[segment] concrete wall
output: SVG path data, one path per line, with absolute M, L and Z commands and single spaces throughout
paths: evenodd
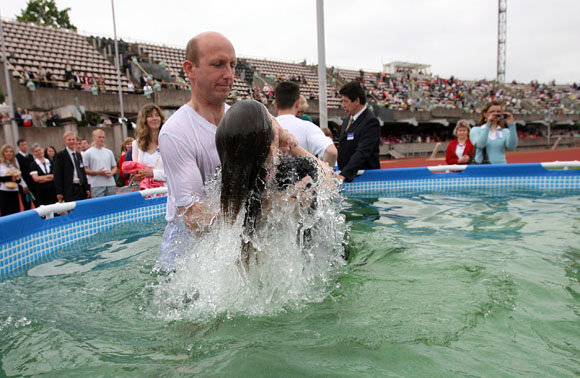
M 14 106 L 36 111 L 46 111 L 68 105 L 83 106 L 86 111 L 107 114 L 120 114 L 120 102 L 118 93 L 101 93 L 96 96 L 87 91 L 51 88 L 38 88 L 32 92 L 11 77 L 11 87 Z M 136 115 L 142 106 L 149 103 L 155 103 L 164 108 L 177 108 L 190 100 L 190 92 L 184 90 L 164 89 L 160 92 L 155 92 L 150 100 L 142 94 L 123 94 L 124 111 L 126 115 Z M 8 93 L 4 73 L 0 77 L 0 87 L 5 95 Z M 0 63 L 0 71 L 4 69 Z

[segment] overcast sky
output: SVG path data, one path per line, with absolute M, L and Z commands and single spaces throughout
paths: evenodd
M 498 0 L 325 0 L 326 65 L 380 72 L 383 62 L 404 61 L 431 65 L 433 73 L 446 77 L 453 76 L 463 79 L 496 78 Z M 146 41 L 184 47 L 189 38 L 203 31 L 212 30 L 221 32 L 232 41 L 238 55 L 299 62 L 305 59 L 310 63 L 317 63 L 316 0 L 219 0 L 213 1 L 161 0 L 116 0 L 115 5 L 118 37 L 127 40 Z M 528 82 L 535 79 L 544 82 L 554 79 L 559 83 L 580 83 L 580 0 L 507 0 L 507 46 L 506 79 Z M 113 36 L 111 0 L 55 0 L 60 10 L 70 6 L 70 19 L 81 33 Z M 26 5 L 27 0 L 5 0 L 0 7 L 2 18 L 14 19 Z

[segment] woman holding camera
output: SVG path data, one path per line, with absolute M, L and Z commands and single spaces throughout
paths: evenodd
M 472 128 L 470 134 L 470 139 L 474 145 L 476 150 L 475 152 L 474 163 L 479 164 L 503 164 L 507 163 L 506 159 L 505 150 L 514 150 L 517 146 L 517 134 L 513 114 L 502 109 L 502 105 L 498 101 L 493 101 L 488 103 L 483 107 L 481 119 L 478 123 L 479 127 Z

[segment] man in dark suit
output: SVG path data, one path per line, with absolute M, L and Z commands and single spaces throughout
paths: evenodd
M 354 81 L 345 85 L 339 92 L 342 97 L 341 102 L 341 106 L 349 116 L 343 122 L 339 137 L 337 164 L 340 170 L 339 178 L 349 182 L 355 178 L 358 170 L 371 169 L 380 169 L 379 155 L 380 135 L 380 125 L 378 120 L 370 110 L 366 108 L 366 95 L 359 82 Z
M 22 174 L 22 178 L 25 182 L 27 186 L 26 188 L 22 188 L 22 186 L 19 186 L 24 209 L 27 210 L 31 209 L 31 205 L 32 201 L 30 193 L 36 193 L 36 184 L 31 177 L 29 172 L 30 166 L 33 161 L 34 163 L 34 157 L 28 153 L 28 148 L 27 141 L 23 139 L 19 139 L 17 142 L 18 152 L 16 155 L 17 160 Z M 36 202 L 35 204 L 37 207 L 38 205 Z
M 69 131 L 65 133 L 63 137 L 66 148 L 56 154 L 54 165 L 54 179 L 56 191 L 56 195 L 59 202 L 65 201 L 66 202 L 81 200 L 91 197 L 90 189 L 80 154 L 76 150 L 77 138 L 74 132 Z

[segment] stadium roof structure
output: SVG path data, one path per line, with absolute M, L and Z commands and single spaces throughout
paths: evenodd
M 399 61 L 394 61 L 383 65 L 383 71 L 387 73 L 396 73 L 398 69 L 405 69 L 415 71 L 421 70 L 430 73 L 431 69 L 431 65 Z

